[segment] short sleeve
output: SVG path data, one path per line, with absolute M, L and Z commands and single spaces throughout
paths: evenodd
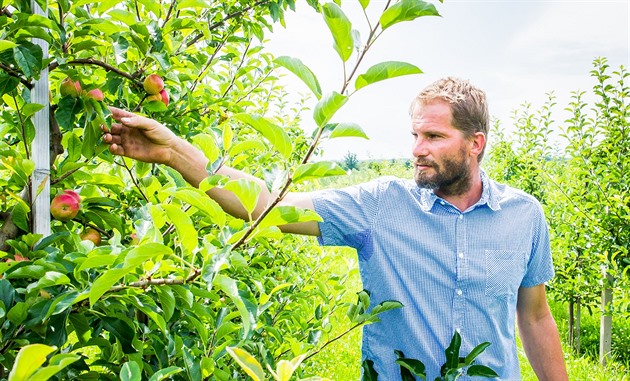
M 313 193 L 313 202 L 315 210 L 323 219 L 319 224 L 321 235 L 318 239 L 320 244 L 328 246 L 349 246 L 359 250 L 371 233 L 371 229 L 379 208 L 379 198 L 387 184 L 387 178 L 380 178 L 366 183 L 339 189 L 318 191 Z
M 536 208 L 532 223 L 532 242 L 531 253 L 529 258 L 525 275 L 521 284 L 522 287 L 532 287 L 547 282 L 552 279 L 554 275 L 554 271 L 550 245 L 549 230 L 541 205 L 536 201 L 534 204 Z

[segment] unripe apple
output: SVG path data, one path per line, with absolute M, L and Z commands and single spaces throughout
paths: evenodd
M 143 87 L 145 91 L 149 94 L 153 95 L 158 94 L 164 89 L 164 83 L 161 77 L 156 74 L 149 74 L 145 79 L 143 83 Z
M 69 95 L 73 97 L 78 97 L 81 92 L 81 86 L 79 82 L 80 81 L 73 81 L 70 77 L 66 77 L 61 83 L 60 88 L 60 92 L 62 96 L 66 96 Z
M 87 240 L 91 241 L 97 246 L 101 244 L 101 234 L 95 229 L 87 227 L 80 235 L 81 240 Z
M 78 213 L 80 206 L 80 196 L 75 192 L 71 190 L 63 191 L 65 192 L 54 197 L 51 203 L 50 208 L 52 216 L 56 219 L 60 221 L 68 221 L 75 217 Z
M 97 101 L 102 101 L 104 100 L 104 96 L 103 92 L 99 89 L 92 89 L 94 90 L 90 90 L 87 94 L 87 97 L 93 99 Z

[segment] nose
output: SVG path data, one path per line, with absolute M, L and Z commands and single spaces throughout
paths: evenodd
M 421 137 L 417 137 L 414 141 L 412 148 L 412 155 L 415 157 L 424 157 L 428 155 L 428 147 L 426 143 L 426 140 Z

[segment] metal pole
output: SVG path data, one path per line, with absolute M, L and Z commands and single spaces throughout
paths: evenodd
M 42 70 L 39 78 L 34 84 L 31 94 L 32 102 L 45 106 L 33 116 L 33 121 L 36 132 L 32 145 L 32 159 L 35 164 L 34 172 L 31 178 L 31 191 L 33 226 L 33 233 L 38 234 L 42 234 L 44 237 L 50 235 L 50 164 L 49 109 L 50 105 L 49 94 L 49 85 L 48 70 L 47 67 Z M 41 47 L 44 61 L 48 58 L 48 43 L 43 40 L 35 38 L 33 42 Z M 31 7 L 34 14 L 41 15 L 46 17 L 46 10 L 42 10 L 36 0 L 31 0 Z

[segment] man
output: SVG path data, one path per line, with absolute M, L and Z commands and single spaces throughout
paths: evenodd
M 410 107 L 416 182 L 392 178 L 382 178 L 344 189 L 288 194 L 281 203 L 315 210 L 324 220 L 282 226 L 283 231 L 316 236 L 323 245 L 346 245 L 357 249 L 363 286 L 369 291 L 374 305 L 388 299 L 400 301 L 405 307 L 381 315 L 382 322 L 364 327 L 363 358 L 372 360 L 381 380 L 399 380 L 401 373 L 393 350 L 401 350 L 407 358 L 420 359 L 427 367 L 427 379 L 435 380 L 445 359 L 444 351 L 456 331 L 462 336 L 462 353 L 467 354 L 478 344 L 488 340 L 492 345 L 478 358 L 478 362 L 495 370 L 502 380 L 520 380 L 515 338 L 515 321 L 517 317 L 521 340 L 539 380 L 568 380 L 557 329 L 546 300 L 545 284 L 553 275 L 547 226 L 539 203 L 527 194 L 490 180 L 479 166 L 485 147 L 489 124 L 485 93 L 463 80 L 447 78 L 435 82 L 421 92 Z M 206 177 L 206 160 L 202 153 L 155 121 L 113 108 L 114 117 L 119 123 L 103 136 L 113 154 L 169 165 L 180 173 L 195 187 Z M 246 219 L 247 214 L 236 197 L 229 192 L 216 188 L 208 192 L 229 214 Z M 218 173 L 235 178 L 250 178 L 266 189 L 262 180 L 225 166 Z M 263 192 L 254 215 L 254 219 L 274 196 Z

